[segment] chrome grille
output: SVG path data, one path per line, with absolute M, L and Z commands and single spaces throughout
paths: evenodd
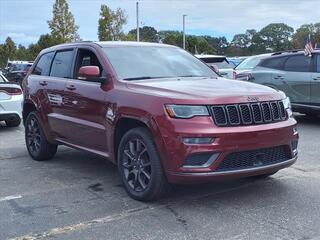
M 286 120 L 286 112 L 282 101 L 272 101 L 270 102 L 253 103 L 243 104 L 217 105 L 211 107 L 211 111 L 213 119 L 216 125 L 221 127 L 226 126 L 237 126 L 252 125 L 269 123 Z

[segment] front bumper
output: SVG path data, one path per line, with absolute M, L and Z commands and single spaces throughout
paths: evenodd
M 170 119 L 171 123 L 171 128 L 162 128 L 160 129 L 164 144 L 164 150 L 161 154 L 168 181 L 174 183 L 186 183 L 210 181 L 214 180 L 246 177 L 271 173 L 291 165 L 297 160 L 297 153 L 293 146 L 293 142 L 298 141 L 298 133 L 293 130 L 296 128 L 296 122 L 292 117 L 285 121 L 274 123 L 250 126 L 232 127 L 215 127 L 211 118 L 197 117 L 195 118 L 186 120 L 176 119 Z M 266 165 L 234 170 L 228 170 L 222 171 L 218 169 L 220 165 L 228 155 L 232 153 L 277 147 L 284 146 L 287 150 L 289 155 L 288 159 L 280 162 L 276 162 Z M 199 167 L 186 167 L 185 162 L 188 157 L 197 154 L 206 154 L 204 153 L 218 154 L 218 157 L 208 165 L 204 165 Z M 200 137 L 215 138 L 214 142 L 209 144 L 183 144 L 182 139 L 186 137 Z

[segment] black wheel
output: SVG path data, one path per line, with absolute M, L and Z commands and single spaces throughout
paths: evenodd
M 34 160 L 39 161 L 44 161 L 53 158 L 57 151 L 57 145 L 49 143 L 47 140 L 36 112 L 31 112 L 28 116 L 26 120 L 25 127 L 25 138 L 26 144 L 29 154 Z
M 18 127 L 20 125 L 21 121 L 21 119 L 17 117 L 17 118 L 12 119 L 8 120 L 5 121 L 5 122 L 8 128 L 9 127 Z
M 265 179 L 277 173 L 279 171 L 276 171 L 271 173 L 259 175 L 252 177 L 253 178 L 258 180 L 261 179 Z
M 149 131 L 145 128 L 140 127 L 130 130 L 122 137 L 118 150 L 118 167 L 120 176 L 126 191 L 133 199 L 144 201 L 149 201 L 158 199 L 164 195 L 168 189 L 167 181 L 162 168 L 160 157 L 155 144 Z

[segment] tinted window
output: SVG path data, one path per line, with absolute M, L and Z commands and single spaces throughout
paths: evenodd
M 311 57 L 302 55 L 299 55 L 295 56 L 289 57 L 284 66 L 284 70 L 288 71 L 299 72 L 308 72 L 310 71 L 310 67 Z
M 263 67 L 275 69 L 283 69 L 284 62 L 286 61 L 287 57 L 277 57 L 279 58 L 275 58 L 265 59 L 260 65 Z
M 106 74 L 103 69 L 97 57 L 92 51 L 83 49 L 79 49 L 78 54 L 78 55 L 75 66 L 76 70 L 76 74 L 78 78 L 78 75 L 79 69 L 84 66 L 98 66 L 100 70 L 100 77 L 102 76 L 106 76 Z
M 317 72 L 319 72 L 320 74 L 320 54 L 318 54 L 317 57 Z
M 47 53 L 41 56 L 39 61 L 34 69 L 32 74 L 48 76 L 49 74 L 51 64 L 54 54 L 54 52 L 49 52 L 51 53 Z
M 71 71 L 73 56 L 73 51 L 71 50 L 67 50 L 69 51 L 63 51 L 57 52 L 54 58 L 52 65 L 50 76 L 58 77 L 63 78 L 71 78 Z
M 120 46 L 118 47 L 112 47 L 104 48 L 106 54 L 117 74 L 121 79 L 128 80 L 134 80 L 150 78 L 164 78 L 187 77 L 199 76 L 212 77 L 217 75 L 204 63 L 182 49 L 173 47 L 151 46 L 138 46 L 140 47 L 132 46 L 127 47 L 125 46 Z

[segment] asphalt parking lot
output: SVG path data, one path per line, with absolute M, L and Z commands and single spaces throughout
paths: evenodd
M 83 239 L 211 239 L 306 239 L 320 239 L 320 119 L 312 119 L 302 115 L 298 115 L 300 137 L 299 156 L 298 162 L 291 168 L 281 171 L 267 180 L 254 181 L 251 179 L 201 185 L 176 187 L 168 197 L 158 202 L 150 203 L 141 203 L 129 198 L 122 187 L 115 167 L 104 159 L 90 154 L 62 147 L 52 161 L 44 162 L 36 162 L 31 160 L 25 149 L 23 127 L 15 128 L 0 127 L 0 239 Z

